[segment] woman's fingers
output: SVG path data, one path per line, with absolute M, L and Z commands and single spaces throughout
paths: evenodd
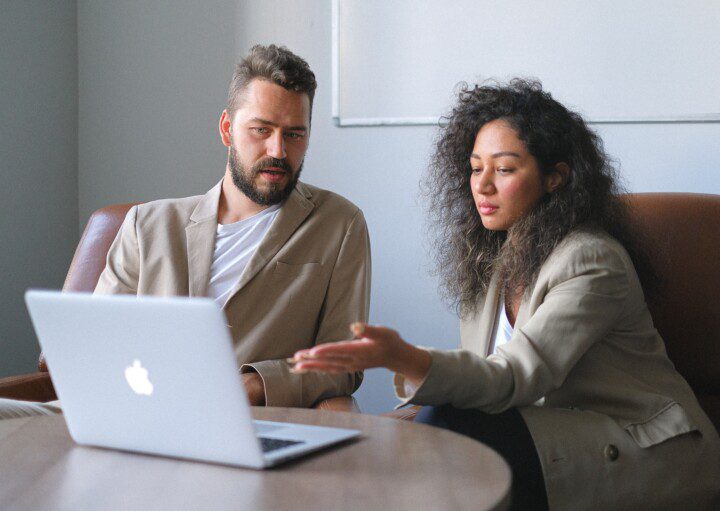
M 364 352 L 373 347 L 372 341 L 361 339 L 362 340 L 343 341 L 318 345 L 308 351 L 308 358 L 319 357 L 342 356 L 351 356 L 358 353 Z
M 354 372 L 361 369 L 357 368 L 355 363 L 351 360 L 344 361 L 344 362 L 324 360 L 305 360 L 296 364 L 292 371 L 301 374 L 310 371 L 337 373 L 347 373 Z
M 386 327 L 369 325 L 365 323 L 353 323 L 351 326 L 351 330 L 356 338 L 365 338 L 383 341 L 398 337 L 397 331 Z
M 322 344 L 309 348 L 297 351 L 292 358 L 286 360 L 292 364 L 301 360 L 315 358 L 318 356 L 325 356 L 336 355 L 341 356 L 344 354 L 348 354 L 360 348 L 359 346 L 355 346 L 354 343 L 358 343 L 360 340 L 348 340 Z
M 294 365 L 291 371 L 297 373 L 304 373 L 310 371 L 317 371 L 337 373 L 342 373 L 353 372 L 352 365 L 354 362 L 352 357 L 341 354 L 335 354 L 333 353 L 320 355 L 312 354 L 310 349 L 297 351 L 294 356 L 286 361 Z
M 291 364 L 295 364 L 294 372 L 318 371 L 331 372 L 352 372 L 380 366 L 385 366 L 389 363 L 388 356 L 396 342 L 403 342 L 396 331 L 385 327 L 373 326 L 362 323 L 355 323 L 351 325 L 351 330 L 357 339 L 321 344 L 310 348 L 297 351 L 293 357 L 286 361 Z
M 287 363 L 294 364 L 308 360 L 324 359 L 329 360 L 333 359 L 342 360 L 348 359 L 352 357 L 352 353 L 339 350 L 332 350 L 321 352 L 315 352 L 309 350 L 302 352 L 298 352 L 291 358 L 286 359 Z

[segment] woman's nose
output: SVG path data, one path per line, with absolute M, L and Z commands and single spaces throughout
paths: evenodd
M 475 184 L 475 192 L 481 194 L 486 195 L 492 193 L 494 189 L 493 176 L 492 169 L 484 170 L 477 176 Z

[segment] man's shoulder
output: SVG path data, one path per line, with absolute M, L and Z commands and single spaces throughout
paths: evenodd
M 142 224 L 160 222 L 167 222 L 178 221 L 187 222 L 197 205 L 203 197 L 203 195 L 197 195 L 188 197 L 159 199 L 143 203 L 137 205 L 137 222 Z
M 298 192 L 311 202 L 312 202 L 317 209 L 318 213 L 325 213 L 353 217 L 361 213 L 360 208 L 348 199 L 337 193 L 302 182 L 298 182 L 296 186 Z

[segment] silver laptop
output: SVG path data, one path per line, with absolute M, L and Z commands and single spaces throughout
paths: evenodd
M 49 366 L 52 379 L 63 409 L 69 432 L 76 443 L 81 444 L 256 468 L 268 467 L 359 435 L 355 430 L 253 420 L 238 368 L 224 314 L 212 299 L 120 296 L 98 296 L 50 291 L 28 290 L 25 297 L 32 321 Z

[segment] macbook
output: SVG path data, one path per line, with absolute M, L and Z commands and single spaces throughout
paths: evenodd
M 253 420 L 223 311 L 209 298 L 106 296 L 50 291 L 28 290 L 25 297 L 32 321 L 46 359 L 71 437 L 79 444 L 256 468 L 264 468 L 358 436 L 360 432 L 355 430 Z

